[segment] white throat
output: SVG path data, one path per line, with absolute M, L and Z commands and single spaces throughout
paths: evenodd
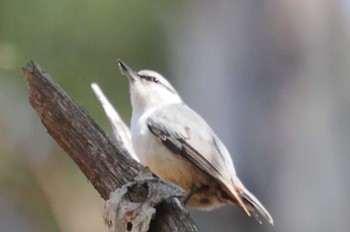
M 182 99 L 180 97 L 177 93 L 170 92 L 166 89 L 162 89 L 162 87 L 146 88 L 141 84 L 131 83 L 130 90 L 133 115 L 137 115 L 141 116 L 144 112 L 152 111 L 160 107 L 171 104 L 182 103 Z

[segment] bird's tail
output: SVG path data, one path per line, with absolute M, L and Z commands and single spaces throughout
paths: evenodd
M 248 216 L 253 216 L 259 223 L 263 223 L 262 222 L 259 217 L 264 217 L 270 224 L 274 224 L 273 219 L 269 213 L 256 197 L 251 193 L 247 190 L 238 178 L 235 178 L 232 182 L 231 181 L 232 185 L 226 185 L 234 196 L 237 201 L 237 202 L 234 203 L 236 204 L 244 209 Z
M 246 212 L 249 216 L 253 216 L 259 223 L 262 223 L 260 219 L 261 216 L 265 218 L 270 224 L 274 224 L 273 219 L 269 213 L 266 209 L 255 196 L 251 193 L 240 183 L 239 185 L 234 185 L 234 189 L 236 190 L 236 194 L 234 194 L 237 199 L 239 204 Z

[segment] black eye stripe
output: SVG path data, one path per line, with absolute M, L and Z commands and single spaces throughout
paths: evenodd
M 152 81 L 158 83 L 159 81 L 157 78 L 150 76 L 143 75 L 139 75 L 139 77 L 148 81 Z
M 170 91 L 170 92 L 175 93 L 176 93 L 176 91 L 160 82 L 159 83 L 159 79 L 155 77 L 151 76 L 143 75 L 138 74 L 141 79 L 146 79 L 144 80 L 151 81 L 157 83 L 158 83 L 162 86 Z

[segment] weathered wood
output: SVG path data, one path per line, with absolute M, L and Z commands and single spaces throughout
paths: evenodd
M 106 201 L 104 217 L 105 221 L 109 228 L 109 232 L 140 232 L 149 231 L 151 221 L 155 216 L 156 208 L 154 207 L 161 202 L 174 196 L 178 196 L 179 197 L 183 195 L 183 191 L 179 186 L 165 182 L 153 174 L 149 169 L 145 169 L 136 177 L 134 182 L 127 184 L 113 192 L 110 199 Z M 169 227 L 170 232 L 173 229 Z M 179 200 L 176 201 L 181 204 Z
M 61 88 L 52 81 L 48 74 L 42 72 L 39 66 L 33 62 L 29 62 L 23 70 L 25 76 L 28 82 L 30 90 L 30 94 L 29 101 L 40 117 L 48 132 L 71 157 L 105 200 L 109 198 L 109 193 L 118 187 L 133 180 L 134 176 L 140 171 L 141 165 L 133 161 L 122 147 L 117 147 L 113 145 L 111 141 L 105 133 L 99 126 L 87 113 L 84 109 L 73 102 Z
M 51 79 L 48 74 L 43 72 L 39 66 L 34 61 L 30 61 L 22 70 L 25 77 L 28 83 L 30 91 L 29 101 L 40 117 L 48 132 L 70 156 L 79 167 L 102 197 L 107 200 L 111 192 L 120 187 L 132 181 L 142 168 L 140 164 L 131 158 L 128 153 L 123 144 L 115 144 L 111 140 L 95 121 L 88 114 L 83 108 L 79 106 L 56 84 Z M 159 204 L 155 218 L 151 224 L 151 231 L 199 231 L 197 227 L 186 211 L 177 204 L 175 200 L 170 198 L 166 202 Z

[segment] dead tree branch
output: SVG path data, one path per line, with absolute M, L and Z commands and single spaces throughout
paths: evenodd
M 95 121 L 88 114 L 83 108 L 79 106 L 56 84 L 51 79 L 48 74 L 42 71 L 38 64 L 31 60 L 26 66 L 22 68 L 24 75 L 28 83 L 30 91 L 29 101 L 38 114 L 47 131 L 70 156 L 95 188 L 105 200 L 109 199 L 110 193 L 124 185 L 133 181 L 135 177 L 143 167 L 139 163 L 132 159 L 124 145 L 113 143 L 111 140 Z M 150 231 L 162 231 L 166 232 L 173 231 L 199 231 L 197 227 L 184 208 L 180 206 L 174 198 L 169 198 L 156 206 L 156 214 L 150 225 Z

